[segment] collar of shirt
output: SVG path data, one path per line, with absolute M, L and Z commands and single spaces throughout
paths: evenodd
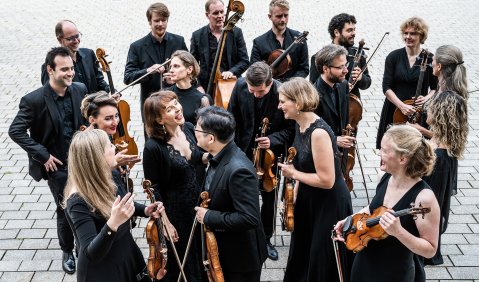
M 151 40 L 153 44 L 162 44 L 167 41 L 169 40 L 169 33 L 167 32 L 165 32 L 165 36 L 164 34 L 162 41 L 161 42 L 156 39 L 152 34 L 150 31 L 149 35 Z
M 67 87 L 66 92 L 65 90 L 65 95 L 63 96 L 58 95 L 53 89 L 50 84 L 51 83 L 47 83 L 47 86 L 46 86 L 54 100 L 54 101 L 58 101 L 59 98 L 64 98 L 70 95 L 70 90 L 69 92 L 70 87 Z
M 226 145 L 217 155 L 213 156 L 210 154 L 208 157 L 209 161 L 209 165 L 214 168 L 220 163 L 222 159 L 226 154 L 227 151 L 232 147 L 234 142 L 232 141 Z

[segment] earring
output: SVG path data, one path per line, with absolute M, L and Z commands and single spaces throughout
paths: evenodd
M 299 115 L 300 113 L 300 111 L 298 109 L 296 115 Z
M 163 123 L 162 128 L 162 130 L 166 132 L 166 129 Z

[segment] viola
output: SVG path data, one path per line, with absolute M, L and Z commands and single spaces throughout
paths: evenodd
M 286 50 L 280 49 L 273 50 L 270 54 L 268 58 L 267 63 L 271 66 L 272 70 L 273 78 L 278 79 L 284 78 L 284 76 L 292 67 L 292 60 L 289 54 L 293 51 L 297 44 L 301 44 L 305 41 L 307 36 L 309 33 L 308 31 L 304 31 L 302 34 L 295 38 L 293 42 Z
M 138 155 L 138 148 L 136 143 L 133 138 L 129 135 L 127 125 L 130 120 L 130 106 L 125 100 L 121 99 L 118 103 L 119 122 L 116 133 L 113 136 L 113 142 L 116 146 L 122 150 L 128 149 L 126 154 L 131 155 Z M 96 51 L 96 55 L 101 65 L 102 70 L 106 73 L 109 81 L 111 95 L 115 93 L 115 90 L 111 73 L 109 63 L 106 59 L 107 56 L 104 49 L 98 48 Z M 133 163 L 128 165 L 130 169 L 135 165 Z
M 400 109 L 396 108 L 393 115 L 393 124 L 400 124 L 408 122 L 409 123 L 421 123 L 421 114 L 423 109 L 422 106 L 417 105 L 416 102 L 417 98 L 421 95 L 424 78 L 427 67 L 427 63 L 429 55 L 427 49 L 423 49 L 420 55 L 421 59 L 420 68 L 420 73 L 416 89 L 415 96 L 411 99 L 403 101 L 405 104 L 414 106 L 415 110 L 414 114 L 408 116 L 404 115 Z
M 388 234 L 384 230 L 379 224 L 381 217 L 388 209 L 386 206 L 379 207 L 370 215 L 366 213 L 357 214 L 347 217 L 343 227 L 343 233 L 342 235 L 345 240 L 346 248 L 356 253 L 367 247 L 369 240 L 381 240 L 387 238 Z M 420 213 L 424 219 L 425 214 L 430 213 L 430 207 L 423 208 L 420 203 L 419 207 L 414 207 L 413 203 L 411 208 L 400 210 L 392 213 L 395 217 L 399 217 L 407 215 L 413 215 L 415 220 Z
M 160 219 L 156 219 L 151 216 L 145 228 L 146 237 L 149 247 L 149 254 L 147 267 L 149 276 L 150 278 L 159 280 L 163 278 L 164 275 L 168 257 L 167 256 L 167 249 L 166 240 L 163 233 L 164 227 L 163 223 Z M 142 182 L 144 191 L 147 195 L 151 202 L 151 203 L 155 203 L 156 201 L 153 191 L 151 187 L 151 181 L 145 180 Z
M 224 79 L 221 76 L 220 67 L 225 44 L 228 33 L 232 31 L 237 22 L 242 18 L 244 11 L 244 4 L 238 0 L 234 1 L 230 1 L 227 10 L 227 17 L 230 11 L 235 12 L 233 15 L 226 20 L 218 43 L 218 47 L 216 52 L 211 74 L 210 75 L 206 93 L 212 97 L 215 105 L 227 109 L 233 88 L 236 82 L 236 78 Z
M 275 156 L 271 149 L 262 149 L 257 147 L 253 149 L 254 158 L 253 162 L 257 172 L 258 179 L 262 180 L 263 189 L 267 192 L 271 192 L 276 186 L 277 181 L 275 175 L 272 171 L 272 168 L 274 165 Z M 261 137 L 266 137 L 266 132 L 269 126 L 269 120 L 265 117 L 262 122 L 261 133 Z
M 219 259 L 219 254 L 217 242 L 214 233 L 207 227 L 203 224 L 201 234 L 202 240 L 203 262 L 208 278 L 210 282 L 224 282 L 224 278 L 221 266 Z M 202 202 L 200 206 L 207 209 L 209 204 L 210 200 L 208 192 L 204 191 L 200 195 Z
M 280 214 L 281 216 L 282 230 L 290 231 L 290 232 L 294 231 L 294 183 L 293 179 L 289 178 L 284 178 L 284 185 L 283 190 L 284 188 L 283 204 L 284 210 Z M 288 148 L 288 154 L 285 161 L 285 164 L 291 164 L 293 160 L 297 153 L 296 149 L 293 147 Z M 283 178 L 281 171 L 279 176 Z

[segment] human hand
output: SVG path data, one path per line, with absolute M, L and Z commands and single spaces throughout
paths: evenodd
M 204 224 L 204 219 L 205 215 L 208 210 L 208 209 L 201 207 L 195 207 L 196 214 L 196 218 L 199 223 Z
M 346 135 L 344 136 L 337 136 L 337 145 L 342 148 L 349 148 L 354 147 L 354 146 L 356 139 L 357 138 L 350 136 L 346 136 Z
M 47 172 L 53 172 L 58 170 L 57 165 L 63 165 L 63 163 L 58 159 L 52 155 L 50 153 L 50 156 L 48 160 L 44 163 L 44 166 Z
M 258 142 L 258 147 L 262 149 L 269 149 L 270 147 L 270 141 L 269 137 L 258 137 L 260 138 L 256 138 L 255 141 Z
M 223 79 L 235 78 L 235 76 L 232 72 L 228 71 L 224 71 L 226 72 L 222 72 L 221 75 Z
M 107 224 L 112 230 L 116 232 L 120 225 L 124 223 L 134 214 L 135 208 L 133 200 L 134 200 L 134 194 L 128 193 L 120 200 L 120 196 L 117 196 L 112 206 L 110 218 L 108 219 Z

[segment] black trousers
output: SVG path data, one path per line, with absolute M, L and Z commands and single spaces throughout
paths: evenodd
M 274 228 L 275 227 L 273 222 L 274 218 L 274 212 L 275 208 L 274 204 L 275 198 L 275 190 L 270 191 L 272 192 L 267 192 L 262 189 L 262 184 L 260 184 L 261 186 L 261 190 L 260 188 L 262 199 L 261 214 L 261 218 L 266 239 L 269 241 L 271 238 L 273 234 Z
M 224 279 L 224 281 L 231 282 L 259 282 L 261 277 L 261 269 L 258 269 L 260 270 L 249 272 L 231 272 L 223 271 Z
M 65 212 L 61 205 L 64 196 L 63 195 L 67 179 L 67 172 L 66 168 L 64 168 L 52 173 L 49 173 L 48 184 L 51 192 L 54 198 L 56 206 L 57 222 L 57 233 L 59 241 L 59 244 L 63 252 L 69 252 L 73 250 L 74 244 L 74 238 L 72 230 L 66 218 Z

